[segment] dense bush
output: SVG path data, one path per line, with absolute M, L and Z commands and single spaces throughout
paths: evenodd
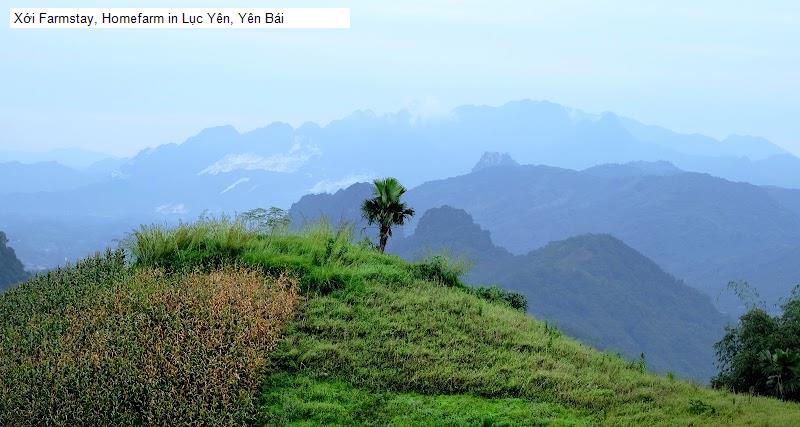
M 487 300 L 504 304 L 512 308 L 523 312 L 527 312 L 528 304 L 527 297 L 520 293 L 503 289 L 498 287 L 480 287 L 474 288 L 473 293 L 482 298 Z
M 435 255 L 425 260 L 412 265 L 412 268 L 416 276 L 422 279 L 445 286 L 452 287 L 464 287 L 461 277 L 466 273 L 466 268 L 465 264 L 457 261 L 453 261 L 442 255 Z
M 720 373 L 711 381 L 714 386 L 741 392 L 748 392 L 794 400 L 800 400 L 800 294 L 796 289 L 789 301 L 784 304 L 782 314 L 773 317 L 760 307 L 753 307 L 741 317 L 738 326 L 728 328 L 725 337 L 715 345 L 719 359 Z
M 209 273 L 169 274 L 150 268 L 132 270 L 126 267 L 122 253 L 116 252 L 86 260 L 75 267 L 41 276 L 0 297 L 0 425 L 53 424 L 66 425 L 171 424 L 241 424 L 255 416 L 254 396 L 262 382 L 269 352 L 276 346 L 282 325 L 292 314 L 298 303 L 297 284 L 286 276 L 268 280 L 258 273 L 239 269 L 224 269 Z

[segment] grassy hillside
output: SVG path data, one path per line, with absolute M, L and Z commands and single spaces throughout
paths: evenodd
M 647 373 L 644 367 L 591 349 L 507 305 L 501 294 L 471 290 L 454 281 L 446 265 L 439 263 L 413 264 L 348 243 L 349 234 L 319 227 L 297 234 L 257 235 L 227 223 L 208 223 L 171 230 L 142 229 L 131 244 L 132 263 L 124 264 L 121 252 L 91 259 L 76 267 L 39 277 L 0 298 L 0 425 L 36 424 L 47 419 L 51 424 L 188 423 L 280 425 L 496 425 L 688 424 L 793 425 L 800 423 L 800 406 L 775 400 L 727 393 Z M 297 307 L 292 289 L 296 281 L 305 297 Z

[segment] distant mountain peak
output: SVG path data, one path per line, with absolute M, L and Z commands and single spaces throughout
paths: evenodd
M 427 210 L 422 216 L 413 234 L 405 239 L 397 239 L 392 244 L 391 251 L 408 259 L 424 258 L 436 253 L 446 253 L 459 256 L 465 255 L 469 259 L 475 259 L 478 255 L 490 257 L 494 259 L 504 259 L 511 256 L 509 252 L 493 244 L 490 232 L 477 225 L 470 214 L 464 210 L 446 205 Z
M 508 153 L 492 152 L 484 152 L 480 159 L 472 169 L 473 172 L 492 167 L 505 166 L 519 166 L 519 163 L 512 159 Z

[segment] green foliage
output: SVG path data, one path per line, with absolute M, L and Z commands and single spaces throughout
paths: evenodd
M 712 415 L 716 413 L 716 409 L 712 406 L 706 403 L 700 399 L 691 399 L 689 402 L 689 407 L 688 409 L 691 414 L 698 415 Z
M 459 260 L 455 260 L 443 255 L 435 255 L 423 261 L 413 264 L 412 268 L 415 274 L 418 278 L 438 284 L 443 286 L 465 288 L 467 286 L 461 281 L 461 277 L 467 272 L 467 265 Z
M 792 400 L 800 400 L 800 296 L 795 292 L 783 306 L 783 312 L 776 316 L 770 316 L 763 308 L 753 307 L 741 317 L 737 326 L 728 328 L 725 336 L 715 346 L 719 360 L 720 372 L 712 382 L 714 386 L 742 392 L 749 392 Z
M 414 215 L 414 210 L 408 207 L 401 199 L 406 190 L 404 186 L 400 184 L 398 180 L 390 177 L 391 178 L 379 179 L 374 180 L 374 197 L 366 200 L 362 204 L 362 215 L 367 221 L 369 225 L 377 224 L 379 228 L 379 241 L 378 248 L 380 252 L 384 252 L 388 239 L 392 234 L 392 227 L 398 225 L 404 225 L 405 221 Z
M 257 273 L 234 269 L 223 269 L 212 272 L 171 275 L 152 269 L 131 269 L 126 266 L 122 251 L 86 259 L 74 267 L 41 275 L 0 297 L 0 425 L 171 425 L 178 424 L 235 425 L 254 419 L 256 412 L 254 397 L 262 381 L 268 354 L 276 345 L 282 325 L 293 312 L 299 301 L 295 282 L 284 277 L 268 281 Z
M 269 378 L 262 399 L 262 411 L 263 423 L 267 425 L 309 425 L 364 426 L 408 425 L 421 426 L 468 426 L 571 425 L 589 425 L 589 417 L 561 405 L 514 398 L 485 398 L 467 394 L 430 395 L 411 392 L 399 392 L 358 388 L 345 381 L 280 373 Z
M 767 379 L 766 384 L 768 388 L 781 398 L 792 398 L 797 399 L 800 395 L 800 352 L 779 349 L 774 351 L 765 350 L 760 353 L 761 369 Z
M 478 296 L 489 301 L 502 303 L 516 310 L 526 312 L 528 307 L 527 297 L 523 294 L 516 292 L 507 290 L 494 286 L 490 287 L 477 287 L 473 289 L 473 293 Z
M 766 307 L 766 303 L 755 288 L 749 285 L 749 283 L 745 281 L 729 281 L 726 288 L 733 293 L 736 297 L 750 309 L 760 308 L 765 309 Z
M 638 360 L 631 362 L 631 366 L 635 369 L 636 369 L 643 373 L 647 371 L 647 365 L 645 353 L 641 352 Z
M 248 230 L 264 234 L 273 232 L 284 231 L 288 229 L 290 222 L 288 214 L 285 210 L 276 207 L 272 207 L 268 209 L 260 208 L 253 209 L 242 213 L 238 215 L 237 220 Z

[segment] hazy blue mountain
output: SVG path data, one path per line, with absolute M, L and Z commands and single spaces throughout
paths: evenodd
M 312 222 L 324 218 L 337 226 L 344 223 L 352 224 L 358 234 L 367 225 L 361 214 L 361 205 L 363 201 L 372 195 L 373 187 L 372 183 L 356 183 L 344 189 L 339 190 L 332 194 L 313 194 L 304 196 L 289 209 L 290 222 L 295 226 L 301 226 L 305 223 Z
M 790 210 L 800 216 L 800 190 L 796 189 L 788 189 L 776 187 L 763 187 L 770 195 L 773 198 L 777 201 L 784 207 Z
M 82 172 L 96 177 L 113 178 L 118 178 L 121 174 L 120 170 L 123 165 L 127 163 L 129 159 L 121 158 L 106 158 L 101 160 L 94 162 L 82 169 Z
M 789 154 L 787 151 L 771 143 L 763 138 L 738 135 L 733 135 L 721 141 L 699 134 L 681 134 L 656 126 L 646 125 L 630 119 L 621 118 L 620 123 L 637 140 L 689 156 L 697 156 L 702 158 L 727 157 L 744 157 L 754 161 L 767 159 L 771 157 Z
M 606 178 L 620 178 L 652 175 L 659 176 L 673 175 L 685 172 L 670 163 L 665 161 L 648 162 L 642 161 L 636 161 L 623 164 L 605 164 L 591 167 L 584 170 L 583 172 L 594 175 Z
M 56 162 L 71 168 L 78 169 L 86 168 L 95 163 L 112 157 L 108 155 L 94 151 L 75 148 L 63 148 L 42 152 L 32 152 L 16 150 L 0 150 L 0 162 L 42 163 L 43 162 Z
M 47 162 L 28 164 L 17 162 L 0 163 L 0 194 L 37 192 L 44 191 L 53 191 L 74 189 L 95 181 L 93 177 L 55 162 Z
M 477 284 L 492 283 L 524 293 L 529 299 L 529 311 L 538 317 L 557 324 L 564 332 L 604 350 L 617 351 L 635 360 L 643 351 L 650 367 L 661 372 L 671 371 L 683 376 L 706 381 L 715 372 L 713 345 L 723 334 L 726 318 L 715 309 L 709 298 L 665 272 L 651 260 L 610 235 L 588 234 L 549 243 L 542 248 L 518 257 L 492 243 L 489 231 L 480 228 L 465 211 L 445 206 L 428 210 L 421 218 L 413 235 L 389 244 L 390 250 L 408 259 L 415 259 L 428 254 L 445 252 L 457 257 L 461 256 L 473 261 L 473 266 L 466 280 Z
M 465 210 L 445 206 L 433 208 L 423 213 L 413 234 L 404 238 L 395 238 L 391 239 L 388 247 L 391 252 L 410 260 L 419 260 L 424 259 L 431 255 L 444 253 L 462 258 L 465 262 L 483 264 L 489 262 L 496 264 L 508 262 L 515 256 L 505 249 L 495 245 L 492 241 L 490 232 L 479 227 Z
M 489 167 L 502 166 L 517 166 L 518 164 L 508 153 L 490 152 L 484 152 L 477 164 L 472 169 L 473 172 Z
M 14 248 L 17 256 L 25 266 L 26 270 L 33 272 L 73 263 L 80 259 L 109 247 L 116 247 L 127 235 L 141 224 L 158 223 L 163 224 L 168 222 L 155 216 L 147 217 L 119 217 L 111 218 L 95 216 L 77 216 L 66 214 L 60 216 L 52 215 L 0 215 L 0 222 L 9 239 L 14 242 Z
M 4 232 L 0 231 L 0 292 L 11 286 L 25 280 L 28 276 L 22 264 L 17 258 L 14 250 L 8 246 L 8 239 Z

